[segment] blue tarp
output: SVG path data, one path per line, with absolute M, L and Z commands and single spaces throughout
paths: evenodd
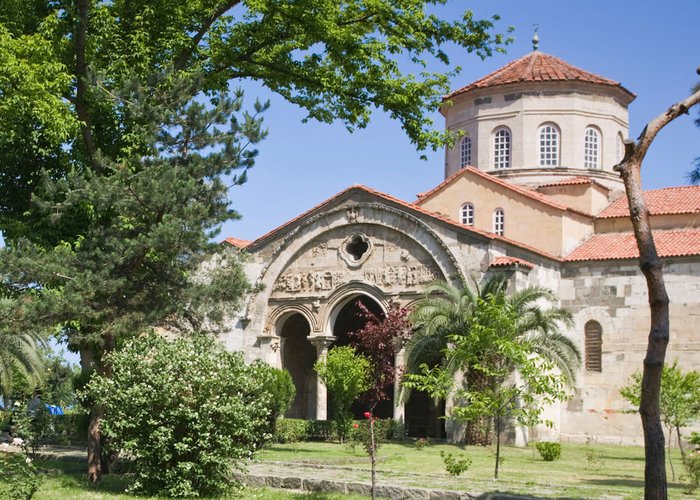
M 45 404 L 45 406 L 51 415 L 64 415 L 64 412 L 61 406 Z

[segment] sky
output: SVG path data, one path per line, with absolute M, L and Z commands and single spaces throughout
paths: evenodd
M 700 16 L 700 0 L 668 0 L 661 2 L 650 0 L 525 1 L 519 0 L 477 1 L 452 1 L 438 11 L 444 19 L 458 19 L 466 8 L 471 8 L 477 17 L 501 16 L 494 29 L 502 33 L 510 26 L 514 27 L 514 43 L 507 47 L 507 54 L 497 54 L 483 61 L 478 56 L 453 49 L 449 50 L 451 66 L 436 64 L 428 68 L 442 73 L 461 65 L 462 71 L 451 83 L 453 89 L 466 85 L 530 52 L 534 24 L 538 26 L 541 50 L 583 69 L 620 82 L 638 96 L 630 106 L 630 136 L 635 138 L 647 123 L 674 103 L 688 96 L 692 86 L 700 80 L 695 70 L 700 64 L 700 42 L 697 35 Z M 218 238 L 234 237 L 253 240 L 353 184 L 361 184 L 408 201 L 413 201 L 417 193 L 430 189 L 443 180 L 444 151 L 427 152 L 427 162 L 405 136 L 399 124 L 380 112 L 374 114 L 371 124 L 365 129 L 349 133 L 343 124 L 302 123 L 303 111 L 257 85 L 248 82 L 243 86 L 248 100 L 270 99 L 271 106 L 264 119 L 270 135 L 258 146 L 259 156 L 246 184 L 230 189 L 231 206 L 242 215 L 241 219 L 227 223 Z M 663 130 L 650 149 L 643 167 L 644 189 L 687 184 L 685 176 L 700 153 L 700 129 L 693 124 L 696 112 L 678 119 Z M 431 114 L 436 128 L 443 129 L 443 117 L 436 111 Z

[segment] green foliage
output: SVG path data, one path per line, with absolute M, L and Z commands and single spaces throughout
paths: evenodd
M 454 457 L 452 453 L 441 451 L 440 453 L 447 472 L 452 476 L 458 476 L 467 470 L 468 470 L 472 463 L 472 460 L 464 454 L 461 454 Z
M 700 417 L 700 372 L 694 370 L 684 371 L 678 365 L 678 360 L 674 360 L 673 364 L 664 366 L 661 382 L 661 389 L 659 401 L 659 409 L 662 421 L 671 429 L 677 429 L 687 426 Z M 642 376 L 641 372 L 635 372 L 630 378 L 627 385 L 620 389 L 620 394 L 633 405 L 638 407 L 641 399 L 641 388 Z
M 276 424 L 274 433 L 271 440 L 276 443 L 292 443 L 304 441 L 308 439 L 310 430 L 310 421 L 301 419 L 297 419 L 279 418 Z
M 541 442 L 537 442 L 535 446 L 540 455 L 544 461 L 553 461 L 559 459 L 561 455 L 561 444 L 557 442 L 547 442 L 543 441 Z
M 289 409 L 295 397 L 296 391 L 292 378 L 287 370 L 269 367 L 266 374 L 266 379 L 263 383 L 266 390 L 271 396 L 271 410 L 268 416 L 268 426 L 267 433 L 273 437 L 276 433 L 276 426 L 279 421 L 281 416 Z
M 700 448 L 700 433 L 698 432 L 692 432 L 690 437 L 688 438 L 688 442 Z
M 24 442 L 22 446 L 26 453 L 36 459 L 36 452 L 41 444 L 45 443 L 54 431 L 52 415 L 48 411 L 42 403 L 38 407 L 30 412 L 18 411 L 13 415 L 13 434 L 18 437 L 22 438 Z
M 346 436 L 352 417 L 350 408 L 354 400 L 371 386 L 370 374 L 371 370 L 370 362 L 364 357 L 356 353 L 354 348 L 347 346 L 332 348 L 328 353 L 327 357 L 316 362 L 314 368 L 323 383 L 332 397 L 335 405 L 335 412 L 334 419 L 336 423 L 339 438 L 342 444 Z
M 428 437 L 421 437 L 414 440 L 414 447 L 419 451 L 428 446 L 429 446 L 430 442 Z
M 31 460 L 25 454 L 19 453 L 14 453 L 0 452 L 0 498 L 10 500 L 30 500 L 40 487 L 43 481 L 43 475 L 34 466 Z
M 428 390 L 433 397 L 444 398 L 452 392 L 459 403 L 452 410 L 451 418 L 460 421 L 480 421 L 485 418 L 494 423 L 496 442 L 496 465 L 494 476 L 498 478 L 498 469 L 501 431 L 506 417 L 520 424 L 529 426 L 541 422 L 540 415 L 545 405 L 566 399 L 565 385 L 568 381 L 565 376 L 554 374 L 555 362 L 549 359 L 532 355 L 538 352 L 536 339 L 521 330 L 524 319 L 516 302 L 507 299 L 502 289 L 494 293 L 488 293 L 485 298 L 476 297 L 467 328 L 450 333 L 447 337 L 449 344 L 445 351 L 445 364 L 431 368 L 423 363 L 420 374 L 408 374 L 405 381 L 411 389 Z M 454 387 L 454 374 L 457 369 L 469 374 L 470 385 Z M 511 376 L 517 371 L 518 377 Z
M 106 410 L 102 430 L 114 447 L 132 458 L 136 472 L 135 489 L 173 497 L 212 494 L 223 491 L 231 485 L 233 469 L 241 470 L 268 426 L 267 417 L 273 404 L 264 384 L 270 369 L 260 364 L 246 366 L 240 354 L 227 352 L 213 340 L 199 335 L 169 341 L 153 334 L 135 339 L 109 356 L 114 375 L 110 378 L 94 377 L 87 386 L 87 394 Z
M 700 451 L 696 451 L 688 455 L 683 461 L 683 465 L 686 473 L 680 478 L 685 481 L 687 492 L 692 495 L 700 486 Z

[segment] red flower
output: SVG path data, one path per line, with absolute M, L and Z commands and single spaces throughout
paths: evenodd
M 353 428 L 357 429 L 358 427 L 359 429 L 359 425 L 356 423 L 354 423 L 353 426 Z
M 371 414 L 369 411 L 364 413 L 364 417 L 370 419 L 372 415 Z

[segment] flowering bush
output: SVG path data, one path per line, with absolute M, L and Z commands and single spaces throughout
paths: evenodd
M 101 428 L 112 446 L 122 451 L 133 460 L 137 480 L 132 489 L 169 497 L 210 495 L 222 492 L 232 485 L 234 470 L 242 470 L 269 427 L 268 417 L 272 407 L 271 396 L 264 384 L 271 379 L 269 366 L 260 363 L 246 366 L 240 354 L 227 352 L 216 342 L 202 335 L 170 341 L 154 335 L 136 339 L 107 357 L 114 373 L 111 378 L 94 377 L 87 385 L 85 394 L 106 410 Z
M 42 481 L 42 476 L 38 470 L 33 465 L 32 460 L 23 453 L 7 453 L 8 447 L 7 443 L 3 443 L 0 447 L 0 498 L 11 500 L 24 500 L 31 499 L 40 486 Z M 24 441 L 20 438 L 15 438 L 20 440 L 12 443 L 16 446 L 24 446 Z

